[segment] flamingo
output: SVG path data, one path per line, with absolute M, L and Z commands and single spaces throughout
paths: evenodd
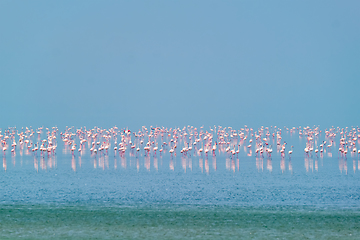
M 3 149 L 4 155 L 6 150 L 7 150 L 7 146 L 5 146 L 7 145 L 3 146 Z
M 304 151 L 307 155 L 309 153 L 309 149 L 307 145 L 304 150 Z
M 231 154 L 234 155 L 235 155 L 236 151 L 235 152 L 235 146 L 234 144 L 234 149 L 232 151 L 231 149 Z
M 215 154 L 215 153 L 217 146 L 217 142 L 215 140 L 215 143 L 212 148 L 213 153 Z
M 346 146 L 346 148 L 344 150 L 345 158 L 348 152 L 348 146 Z
M 203 144 L 202 142 L 202 146 L 199 150 L 199 153 L 202 153 L 203 151 Z
M 73 144 L 71 148 L 72 155 L 74 155 L 74 151 L 76 150 L 76 144 Z
M 270 157 L 273 150 L 272 149 L 272 145 L 270 145 L 270 146 L 267 150 L 267 151 L 269 155 Z
M 158 144 L 156 142 L 156 146 L 153 148 L 154 154 L 155 156 L 156 154 L 157 149 L 158 151 Z
M 288 151 L 289 156 L 291 159 L 291 154 L 293 153 L 293 149 L 292 151 L 293 147 L 294 146 L 291 146 L 291 150 Z

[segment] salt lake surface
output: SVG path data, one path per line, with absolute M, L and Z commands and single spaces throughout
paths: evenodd
M 161 129 L 143 129 L 136 134 L 122 130 L 112 129 L 108 135 L 95 128 L 91 134 L 98 133 L 99 137 L 94 138 L 83 129 L 79 131 L 73 128 L 64 131 L 39 129 L 32 135 L 24 130 L 24 138 L 19 143 L 20 133 L 11 138 L 11 130 L 1 134 L 10 136 L 7 141 L 9 148 L 3 155 L 3 170 L 0 176 L 0 190 L 1 196 L 0 209 L 0 239 L 31 239 L 117 239 L 121 238 L 172 239 L 195 238 L 199 239 L 278 238 L 292 239 L 307 238 L 358 239 L 360 231 L 360 195 L 359 178 L 360 164 L 357 152 L 353 153 L 349 142 L 349 152 L 346 156 L 339 149 L 345 136 L 358 146 L 360 140 L 348 136 L 351 130 L 332 129 L 319 131 L 315 128 L 302 129 L 272 128 L 253 131 L 246 128 L 235 132 L 231 129 L 207 131 L 201 128 L 195 130 L 188 127 L 180 131 L 168 130 L 161 133 Z M 44 140 L 44 146 L 57 145 L 56 153 L 32 151 L 36 142 L 40 143 Z M 13 138 L 17 144 L 13 153 L 9 150 Z M 304 152 L 305 147 L 314 147 L 309 153 Z M 108 146 L 108 151 L 100 150 L 101 146 Z M 319 146 L 326 141 L 321 154 Z M 90 151 L 94 144 L 98 152 Z M 284 155 L 280 152 L 285 145 Z M 77 143 L 75 151 L 70 150 Z M 273 149 L 270 157 L 268 149 Z M 160 149 L 155 153 L 154 147 Z M 292 145 L 293 153 L 289 154 Z M 216 145 L 216 151 L 211 150 Z

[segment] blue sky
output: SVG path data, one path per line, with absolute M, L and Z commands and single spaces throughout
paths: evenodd
M 223 125 L 239 128 L 246 124 L 253 127 L 276 125 L 281 126 L 357 126 L 360 118 L 359 104 L 360 72 L 360 1 L 354 1 L 23 1 L 0 1 L 0 79 L 1 83 L 0 102 L 1 109 L 0 127 L 20 126 L 74 126 L 127 127 L 138 130 L 142 125 L 181 127 L 186 125 L 203 126 Z

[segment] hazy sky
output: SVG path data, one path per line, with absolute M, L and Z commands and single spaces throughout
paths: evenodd
M 11 1 L 1 0 L 0 5 L 0 79 L 1 83 L 0 102 L 1 109 L 0 127 L 20 126 L 72 126 L 129 127 L 137 131 L 142 125 L 165 126 L 172 127 L 190 125 L 207 127 L 215 125 L 241 127 L 245 124 L 252 127 L 276 125 L 280 126 L 319 125 L 323 127 L 334 126 L 358 126 L 360 118 L 360 1 L 150 1 Z

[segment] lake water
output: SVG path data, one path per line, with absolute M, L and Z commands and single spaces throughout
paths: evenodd
M 124 154 L 111 150 L 106 153 L 90 153 L 90 139 L 84 146 L 81 152 L 77 151 L 73 155 L 57 131 L 57 154 L 35 153 L 18 143 L 14 154 L 7 150 L 3 156 L 3 170 L 0 176 L 1 209 L 0 214 L 0 239 L 120 239 L 182 239 L 186 238 L 203 239 L 274 238 L 291 239 L 307 238 L 320 239 L 358 239 L 360 231 L 360 194 L 359 179 L 360 163 L 357 153 L 344 155 L 338 152 L 340 132 L 334 138 L 334 146 L 328 148 L 321 154 L 304 154 L 307 139 L 295 132 L 283 130 L 281 143 L 287 141 L 285 157 L 280 154 L 276 138 L 268 138 L 269 145 L 275 146 L 272 155 L 255 153 L 255 144 L 248 148 L 250 136 L 245 140 L 241 140 L 240 135 L 229 140 L 236 143 L 234 148 L 240 150 L 238 154 L 232 154 L 223 150 L 229 145 L 218 146 L 215 154 L 195 151 L 181 154 L 180 149 L 187 144 L 178 139 L 178 147 L 176 156 L 169 153 L 171 142 L 170 137 L 160 140 L 170 143 L 163 152 L 145 154 L 142 147 L 139 152 L 129 147 Z M 315 137 L 315 145 L 329 139 L 322 133 Z M 44 130 L 38 140 L 34 137 L 34 142 L 44 139 L 46 135 Z M 123 142 L 137 141 L 130 135 Z M 290 145 L 294 146 L 292 156 L 287 153 Z M 113 149 L 114 141 L 120 141 L 120 132 L 118 139 L 111 139 Z M 79 137 L 73 136 L 74 142 L 79 141 Z

